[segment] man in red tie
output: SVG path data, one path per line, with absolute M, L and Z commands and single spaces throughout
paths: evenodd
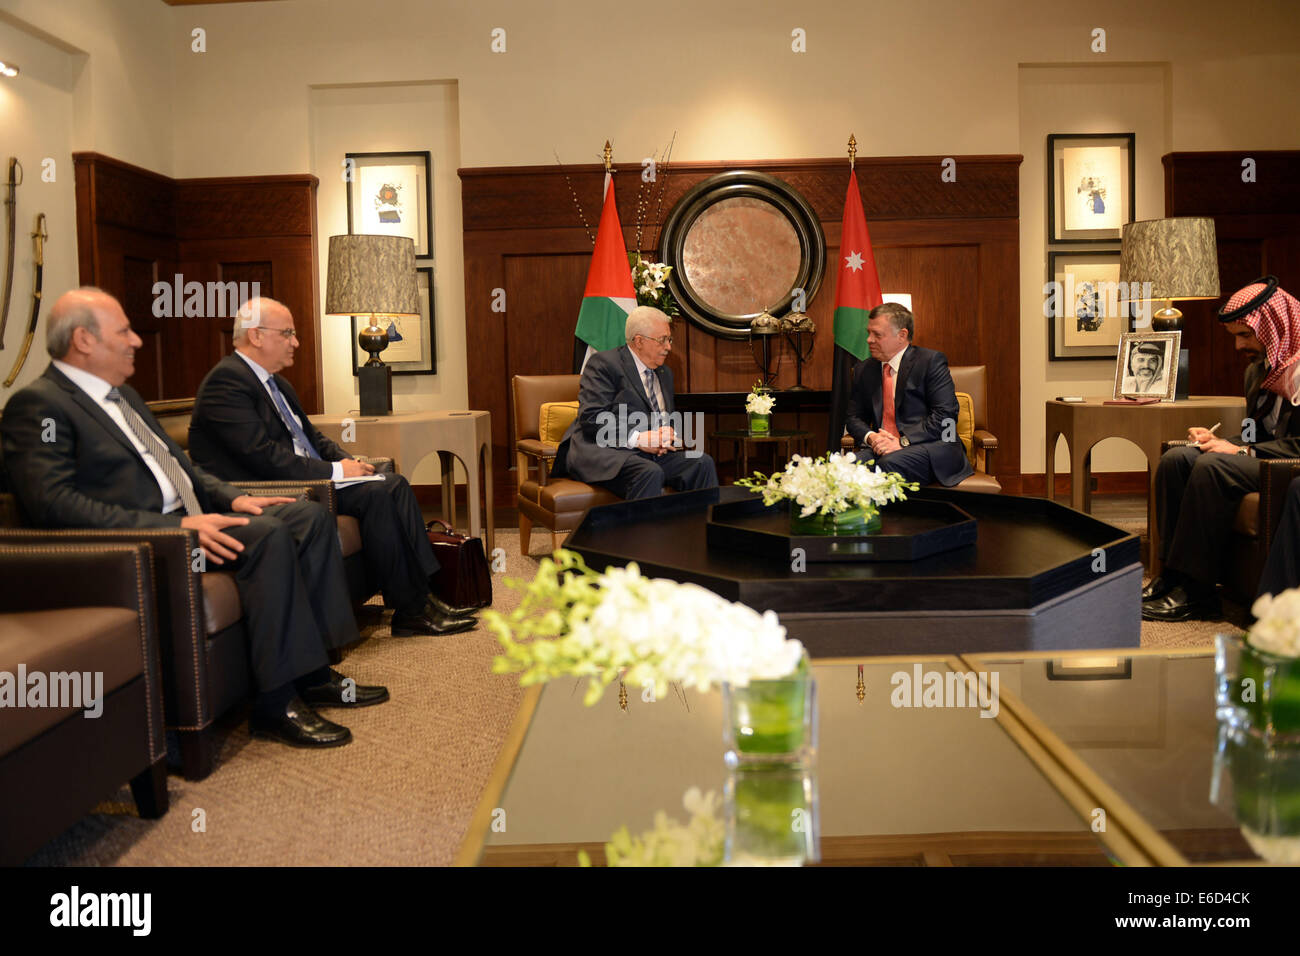
M 956 433 L 958 405 L 946 358 L 941 352 L 912 345 L 914 322 L 912 313 L 902 305 L 886 302 L 868 313 L 868 346 L 871 358 L 862 362 L 856 369 L 845 423 L 859 449 L 860 461 L 872 461 L 884 471 L 898 472 L 908 480 L 952 486 L 974 473 Z

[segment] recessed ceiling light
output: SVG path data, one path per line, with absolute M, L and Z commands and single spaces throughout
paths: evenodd
M 0 62 L 0 74 L 9 77 L 13 77 L 19 74 L 19 68 L 15 65 L 4 62 Z

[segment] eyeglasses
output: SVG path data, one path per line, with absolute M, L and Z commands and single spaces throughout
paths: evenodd
M 257 328 L 262 332 L 267 333 L 274 332 L 279 334 L 287 340 L 296 337 L 296 329 L 292 328 L 280 328 L 262 327 Z
M 647 336 L 642 335 L 641 337 L 653 342 L 655 342 L 664 347 L 671 347 L 673 343 L 673 338 L 671 335 L 667 335 L 656 338 L 652 338 Z

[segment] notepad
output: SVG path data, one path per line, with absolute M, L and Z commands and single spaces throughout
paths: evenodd
M 358 483 L 376 481 L 381 481 L 385 479 L 385 475 L 381 473 L 339 479 L 334 481 L 335 488 L 344 488 Z

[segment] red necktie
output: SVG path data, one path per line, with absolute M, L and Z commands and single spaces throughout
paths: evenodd
M 895 390 L 894 371 L 892 366 L 886 363 L 884 366 L 883 397 L 882 430 L 896 436 L 895 405 Z

